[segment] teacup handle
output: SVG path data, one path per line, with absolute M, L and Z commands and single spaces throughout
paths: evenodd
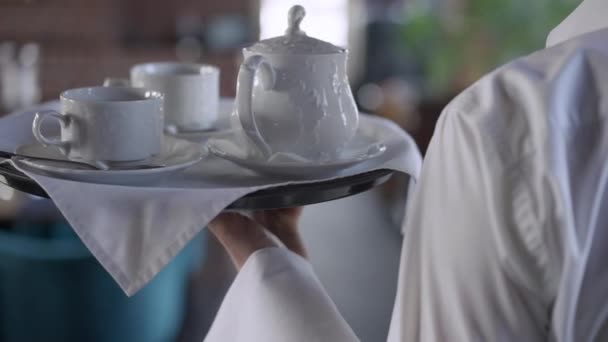
M 32 131 L 35 138 L 42 144 L 46 146 L 50 145 L 59 147 L 59 148 L 64 154 L 68 154 L 71 144 L 69 141 L 63 141 L 59 138 L 49 138 L 44 135 L 41 130 L 42 124 L 47 118 L 51 118 L 59 122 L 62 128 L 65 128 L 74 123 L 69 115 L 64 115 L 52 110 L 36 112 L 32 125 Z
M 275 71 L 264 57 L 260 55 L 251 55 L 241 64 L 238 75 L 236 96 L 237 102 L 237 113 L 241 124 L 247 136 L 251 138 L 267 157 L 271 154 L 271 149 L 262 136 L 256 123 L 254 113 L 252 107 L 252 103 L 253 99 L 252 94 L 256 73 L 259 69 L 262 84 L 265 90 L 269 90 L 273 88 L 275 84 Z

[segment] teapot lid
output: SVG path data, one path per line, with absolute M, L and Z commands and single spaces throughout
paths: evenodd
M 288 27 L 284 35 L 260 41 L 249 48 L 250 51 L 259 53 L 282 54 L 325 54 L 344 53 L 345 49 L 334 45 L 328 42 L 307 36 L 305 32 L 300 29 L 300 24 L 306 13 L 304 8 L 299 5 L 292 6 L 288 13 Z

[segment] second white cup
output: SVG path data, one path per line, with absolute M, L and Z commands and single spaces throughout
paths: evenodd
M 159 92 L 164 95 L 164 103 L 165 129 L 170 132 L 202 130 L 213 128 L 217 121 L 219 106 L 219 76 L 220 72 L 217 67 L 209 65 L 172 62 L 157 62 L 136 65 L 130 69 L 130 84 L 135 87 L 141 87 Z

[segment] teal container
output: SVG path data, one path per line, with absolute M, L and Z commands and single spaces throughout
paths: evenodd
M 93 257 L 67 225 L 59 224 L 50 227 L 32 226 L 0 230 L 0 341 L 7 342 L 40 341 L 86 341 L 91 342 L 126 341 L 166 342 L 174 340 L 179 331 L 184 314 L 187 280 L 193 261 L 200 262 L 203 235 L 195 239 L 145 287 L 132 297 L 127 297 L 109 275 Z

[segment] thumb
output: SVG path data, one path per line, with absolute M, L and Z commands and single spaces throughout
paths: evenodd
M 217 238 L 224 247 L 230 256 L 236 268 L 240 270 L 251 254 L 261 249 L 271 247 L 277 247 L 276 243 L 267 235 L 263 227 L 247 217 L 237 213 L 223 213 L 218 216 L 208 224 L 208 228 Z
M 254 213 L 254 219 L 262 225 L 279 239 L 284 245 L 287 248 L 293 252 L 307 259 L 307 254 L 305 246 L 298 230 L 298 221 L 302 211 L 302 208 L 290 208 L 288 209 L 280 209 L 263 211 Z

